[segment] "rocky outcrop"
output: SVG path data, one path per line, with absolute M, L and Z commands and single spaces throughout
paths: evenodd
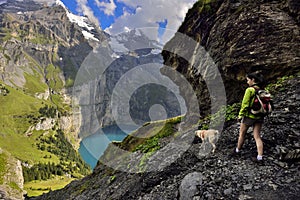
M 69 133 L 65 135 L 69 142 L 73 145 L 74 149 L 78 150 L 79 149 L 80 141 L 80 137 L 79 139 L 78 134 L 80 131 L 80 123 L 77 122 L 75 117 L 72 115 L 68 116 L 61 116 L 58 120 L 58 125 L 61 130 L 65 133 Z
M 261 70 L 268 82 L 276 80 L 277 78 L 287 74 L 292 74 L 299 71 L 300 61 L 300 41 L 299 14 L 300 6 L 297 0 L 274 1 L 264 0 L 260 1 L 228 0 L 206 1 L 197 1 L 187 14 L 185 20 L 178 31 L 186 35 L 191 39 L 199 43 L 211 57 L 221 74 L 226 91 L 227 101 L 231 103 L 239 101 L 243 93 L 242 87 L 246 87 L 245 74 L 252 71 Z M 166 44 L 163 56 L 165 61 L 165 65 L 172 67 L 183 74 L 191 82 L 198 97 L 202 113 L 209 113 L 211 96 L 209 94 L 206 84 L 215 78 L 204 74 L 204 67 L 200 60 L 198 64 L 193 62 L 193 56 L 201 56 L 199 47 L 190 45 L 186 40 L 180 40 L 177 35 Z M 185 58 L 177 52 L 184 52 Z
M 21 163 L 21 161 L 16 159 L 9 154 L 8 152 L 1 150 L 0 155 L 2 158 L 6 158 L 4 159 L 5 163 L 0 163 L 5 166 L 5 174 L 0 174 L 4 176 L 0 179 L 4 181 L 0 184 L 0 199 L 15 200 L 24 199 L 23 194 L 23 185 L 24 181 Z
M 36 93 L 35 96 L 36 98 L 41 99 L 48 100 L 48 99 L 50 95 L 50 94 L 49 90 L 47 90 L 43 93 Z
M 35 129 L 36 130 L 48 130 L 54 127 L 55 125 L 55 119 L 49 118 L 44 118 L 43 120 L 42 118 L 40 122 L 36 124 Z

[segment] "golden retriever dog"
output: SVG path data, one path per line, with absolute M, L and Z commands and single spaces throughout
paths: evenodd
M 216 146 L 215 144 L 218 138 L 219 132 L 218 130 L 211 129 L 209 130 L 199 130 L 195 131 L 195 135 L 199 137 L 202 141 L 204 146 L 204 142 L 207 141 L 211 144 L 213 148 L 212 152 L 214 153 L 215 152 Z

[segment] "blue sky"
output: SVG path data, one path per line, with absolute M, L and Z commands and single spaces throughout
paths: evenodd
M 100 27 L 104 30 L 114 23 L 116 19 L 123 15 L 124 15 L 124 11 L 126 11 L 133 14 L 135 13 L 135 8 L 127 6 L 127 5 L 121 2 L 115 2 L 115 8 L 108 8 L 109 4 L 114 5 L 109 2 L 112 2 L 107 0 L 105 1 L 99 1 L 98 5 L 97 6 L 97 1 L 93 0 L 82 1 L 74 0 L 61 0 L 68 8 L 72 13 L 81 15 L 85 12 L 80 10 L 83 3 L 87 3 L 85 5 L 89 7 L 90 7 L 93 12 L 93 15 L 98 19 Z
M 72 13 L 80 15 L 86 15 L 92 21 L 97 24 L 105 31 L 112 35 L 137 28 L 153 27 L 157 28 L 157 35 L 161 38 L 164 34 L 166 29 L 174 31 L 177 31 L 183 20 L 188 10 L 198 0 L 61 0 Z M 47 2 L 54 2 L 58 0 L 36 0 L 34 1 Z

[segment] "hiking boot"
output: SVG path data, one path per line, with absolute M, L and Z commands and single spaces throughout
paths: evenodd
M 236 148 L 234 148 L 230 155 L 232 156 L 230 157 L 241 157 L 241 151 L 237 152 L 236 153 Z
M 264 160 L 262 159 L 263 160 L 258 160 L 257 157 L 252 157 L 251 160 L 255 163 L 259 165 L 263 165 L 264 164 Z

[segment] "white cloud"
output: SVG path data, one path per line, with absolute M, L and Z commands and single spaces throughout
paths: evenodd
M 166 20 L 168 21 L 166 28 L 171 30 L 171 31 L 176 32 L 179 27 L 184 19 L 185 16 L 188 10 L 197 0 L 178 0 L 174 1 L 168 0 L 169 1 L 163 0 L 153 0 L 149 1 L 141 0 L 115 0 L 118 2 L 123 3 L 128 6 L 136 9 L 136 13 L 130 13 L 126 12 L 120 17 L 116 19 L 114 24 L 105 30 L 111 34 L 117 34 L 124 31 L 124 27 L 131 29 L 138 28 L 155 27 L 159 28 L 157 22 L 162 22 Z M 170 31 L 166 32 L 170 33 Z
M 168 40 L 177 30 L 181 24 L 188 10 L 197 0 L 129 0 L 108 0 L 104 2 L 101 0 L 93 0 L 96 9 L 96 7 L 104 12 L 107 16 L 114 16 L 118 3 L 122 3 L 131 8 L 129 9 L 124 6 L 123 15 L 115 19 L 115 22 L 109 27 L 104 30 L 111 34 L 117 34 L 125 31 L 130 30 L 137 28 L 151 28 L 152 31 L 145 33 L 149 36 L 150 34 L 152 39 L 157 39 L 158 35 L 157 31 L 158 29 L 158 22 L 162 22 L 167 20 L 166 32 L 161 39 L 164 41 Z M 76 0 L 78 6 L 77 11 L 82 14 L 87 16 L 91 21 L 100 27 L 99 19 L 95 17 L 94 13 L 92 9 L 88 4 L 88 0 Z M 34 0 L 41 2 L 54 2 L 57 0 Z M 134 13 L 132 13 L 132 9 L 136 9 Z
M 77 9 L 78 12 L 83 14 L 84 15 L 85 15 L 95 24 L 100 27 L 100 25 L 99 21 L 95 16 L 92 9 L 88 6 L 88 1 L 86 0 L 76 0 L 78 6 Z
M 6 3 L 8 1 L 6 0 L 0 0 L 0 5 Z
M 114 0 L 110 0 L 110 2 L 108 3 L 104 2 L 100 2 L 99 0 L 94 1 L 96 2 L 96 4 L 99 8 L 101 10 L 107 15 L 110 16 L 110 15 L 114 15 L 114 12 L 116 8 L 116 4 L 115 4 Z

